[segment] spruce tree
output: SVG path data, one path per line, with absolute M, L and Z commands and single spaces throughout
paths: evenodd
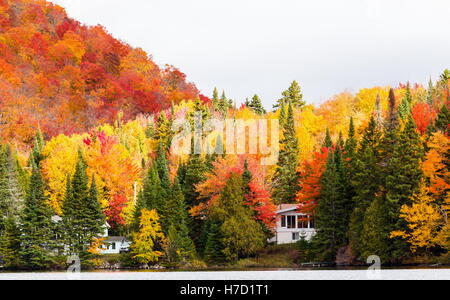
M 278 100 L 276 105 L 274 105 L 274 108 L 277 108 L 281 106 L 286 105 L 290 102 L 291 102 L 294 107 L 297 108 L 301 108 L 306 104 L 303 100 L 303 95 L 301 91 L 301 89 L 297 81 L 293 81 L 288 89 L 282 93 L 282 98 Z
M 338 147 L 335 152 L 331 151 L 329 153 L 326 168 L 321 180 L 321 184 L 320 201 L 316 210 L 315 218 L 315 222 L 317 233 L 313 239 L 313 243 L 318 259 L 331 262 L 335 260 L 338 249 L 346 244 L 346 235 L 348 228 L 348 209 L 345 197 L 344 188 L 342 181 L 342 173 L 341 154 Z
M 207 233 L 207 238 L 204 253 L 204 258 L 207 263 L 212 264 L 219 264 L 224 263 L 226 259 L 223 253 L 224 245 L 223 247 L 222 239 L 223 237 L 220 231 L 221 223 L 219 222 L 212 222 L 208 228 Z
M 450 133 L 449 125 L 450 123 L 450 113 L 448 109 L 446 104 L 444 104 L 441 109 L 437 117 L 434 125 L 435 129 L 447 134 Z
M 249 107 L 257 113 L 257 114 L 262 115 L 266 113 L 266 111 L 262 105 L 262 103 L 258 95 L 255 94 L 252 99 L 252 100 L 248 106 Z
M 410 115 L 403 131 L 400 135 L 391 157 L 385 169 L 383 192 L 385 209 L 384 212 L 387 217 L 386 229 L 385 234 L 389 236 L 392 231 L 399 230 L 404 230 L 406 227 L 405 221 L 400 217 L 400 210 L 403 205 L 410 205 L 412 194 L 418 191 L 420 182 L 423 176 L 421 168 L 421 165 L 424 154 L 423 145 L 421 141 L 420 136 L 416 129 L 415 123 Z M 402 238 L 393 238 L 389 244 L 390 247 L 389 252 L 391 262 L 398 262 L 407 256 L 409 251 L 407 244 Z
M 87 229 L 89 233 L 91 239 L 99 236 L 102 231 L 106 221 L 104 213 L 102 211 L 98 196 L 98 192 L 94 174 L 91 179 L 91 183 L 87 200 L 88 200 L 86 208 L 87 208 Z
M 353 204 L 353 208 L 350 219 L 349 234 L 349 241 L 353 254 L 356 258 L 360 258 L 361 253 L 363 222 L 366 212 L 379 190 L 382 178 L 381 179 L 379 160 L 380 162 L 380 145 L 381 133 L 378 125 L 373 116 L 362 135 L 361 141 L 357 149 L 353 166 L 353 174 L 351 177 L 351 184 L 354 194 L 352 198 Z
M 4 146 L 0 146 L 0 235 L 4 227 L 3 223 L 7 216 L 11 215 L 13 213 L 12 208 L 12 197 L 11 192 L 9 186 L 8 160 L 6 150 Z
M 29 268 L 36 269 L 43 269 L 48 268 L 51 262 L 51 257 L 50 253 L 54 245 L 52 244 L 53 232 L 52 230 L 53 224 L 51 220 L 52 211 L 47 202 L 47 198 L 44 191 L 44 184 L 40 170 L 36 164 L 32 160 L 32 173 L 28 192 L 26 198 L 21 220 L 21 258 L 24 265 Z
M 276 168 L 275 174 L 273 178 L 273 197 L 278 204 L 285 203 L 295 203 L 296 195 L 299 189 L 298 181 L 299 177 L 297 170 L 299 150 L 294 121 L 293 106 L 289 101 L 287 117 L 283 127 L 283 138 L 280 142 L 280 148 L 279 159 Z
M 8 216 L 4 223 L 4 230 L 1 236 L 0 241 L 0 255 L 4 263 L 5 268 L 18 268 L 21 264 L 21 257 L 20 252 L 21 248 L 20 233 L 19 227 L 17 225 L 15 220 L 12 216 Z
M 330 133 L 329 128 L 327 128 L 325 137 L 324 141 L 322 145 L 322 147 L 329 148 L 333 147 L 333 144 Z

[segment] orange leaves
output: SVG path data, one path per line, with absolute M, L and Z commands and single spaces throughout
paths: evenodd
M 416 126 L 421 135 L 425 135 L 427 128 L 436 115 L 436 113 L 432 111 L 431 107 L 427 103 L 419 102 L 413 107 L 412 111 L 412 115 L 414 120 L 416 124 Z
M 181 99 L 190 100 L 197 97 L 198 92 L 194 85 L 187 82 L 185 74 L 172 67 L 161 70 L 142 49 L 133 49 L 128 45 L 114 38 L 101 26 L 89 27 L 69 18 L 62 8 L 45 1 L 15 0 L 13 6 L 10 1 L 0 5 L 0 82 L 7 84 L 7 89 L 12 89 L 12 98 L 2 99 L 2 103 L 11 101 L 10 111 L 11 122 L 3 128 L 13 139 L 22 143 L 29 138 L 20 131 L 15 131 L 12 126 L 20 121 L 26 127 L 35 126 L 34 119 L 39 120 L 42 129 L 48 136 L 85 132 L 102 123 L 113 123 L 121 109 L 124 113 L 124 119 L 129 120 L 141 113 L 150 113 L 169 108 L 172 102 L 178 103 Z M 34 118 L 17 120 L 28 113 L 34 114 Z M 31 102 L 37 98 L 43 98 L 38 104 Z M 24 100 L 20 105 L 16 105 L 17 99 Z
M 303 162 L 299 170 L 300 172 L 300 178 L 301 188 L 297 195 L 297 201 L 299 204 L 299 210 L 303 213 L 309 215 L 313 215 L 318 203 L 320 192 L 321 187 L 320 183 L 322 175 L 325 170 L 328 154 L 328 148 L 323 148 L 322 151 L 314 153 L 313 159 Z
M 197 185 L 197 190 L 200 194 L 200 198 L 209 198 L 207 205 L 201 203 L 199 207 L 191 208 L 191 213 L 201 214 L 210 207 L 216 204 L 219 198 L 221 193 L 232 174 L 243 174 L 245 159 L 248 163 L 248 169 L 252 175 L 252 179 L 249 184 L 250 192 L 246 197 L 247 203 L 255 212 L 255 217 L 269 227 L 274 226 L 275 214 L 275 206 L 272 202 L 268 187 L 265 183 L 265 179 L 264 168 L 258 164 L 257 160 L 250 157 L 229 155 L 224 158 L 219 158 L 213 165 L 214 167 L 212 173 L 207 174 L 207 179 L 203 182 Z

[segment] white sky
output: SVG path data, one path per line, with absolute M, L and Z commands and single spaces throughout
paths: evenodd
M 215 86 L 226 91 L 227 96 L 240 102 L 256 93 L 261 97 L 266 107 L 270 108 L 294 79 L 300 81 L 307 103 L 319 103 L 344 90 L 355 92 L 360 88 L 381 85 L 395 85 L 405 81 L 427 83 L 430 76 L 434 79 L 446 68 L 450 68 L 450 0 L 291 0 L 111 0 L 52 0 L 67 9 L 69 15 L 84 23 L 91 25 L 102 24 L 114 36 L 136 47 L 141 47 L 150 54 L 159 65 L 170 64 L 180 68 L 204 94 L 210 96 Z

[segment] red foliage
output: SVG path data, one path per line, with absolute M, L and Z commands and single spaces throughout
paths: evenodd
M 128 45 L 114 38 L 101 26 L 89 27 L 69 18 L 61 7 L 45 1 L 24 0 L 0 1 L 0 33 L 2 40 L 0 44 L 0 56 L 2 60 L 2 70 L 0 78 L 0 85 L 9 91 L 10 97 L 1 100 L 4 113 L 10 116 L 10 122 L 3 127 L 0 137 L 10 138 L 22 144 L 31 141 L 31 134 L 39 123 L 46 136 L 50 137 L 62 133 L 75 133 L 86 132 L 100 123 L 111 123 L 116 120 L 118 111 L 123 111 L 123 121 L 131 119 L 142 113 L 153 113 L 170 107 L 172 102 L 176 104 L 182 100 L 191 100 L 198 97 L 198 91 L 193 84 L 187 82 L 185 74 L 171 66 L 161 69 L 142 51 L 134 50 Z M 14 130 L 18 116 L 33 115 L 23 123 L 24 130 Z
M 112 198 L 109 203 L 109 205 L 105 212 L 106 217 L 108 222 L 112 228 L 116 228 L 117 226 L 121 226 L 125 225 L 125 221 L 122 215 L 123 210 L 126 206 L 127 201 L 128 201 L 125 195 L 121 194 L 115 194 Z
M 416 125 L 417 129 L 420 133 L 423 136 L 426 132 L 427 128 L 436 115 L 433 111 L 431 107 L 427 103 L 419 102 L 413 107 L 412 111 L 412 115 Z
M 252 175 L 252 179 L 249 184 L 250 192 L 246 197 L 247 203 L 255 212 L 255 218 L 265 224 L 270 228 L 274 226 L 275 218 L 275 212 L 276 208 L 271 199 L 269 189 L 264 180 L 264 168 L 260 165 L 256 159 L 242 155 L 243 156 L 228 156 L 225 158 L 220 158 L 212 164 L 214 167 L 213 172 L 208 174 L 206 180 L 198 185 L 197 188 L 201 195 L 211 200 L 207 203 L 207 207 L 214 205 L 219 200 L 221 192 L 226 185 L 227 180 L 234 174 L 243 174 L 246 159 L 248 163 L 248 168 Z M 204 207 L 198 207 L 192 211 L 199 211 Z
M 299 204 L 299 211 L 309 216 L 313 216 L 318 203 L 320 194 L 320 181 L 326 166 L 327 159 L 328 155 L 328 148 L 324 147 L 321 152 L 315 152 L 313 159 L 308 161 L 304 161 L 300 168 L 300 176 L 301 188 L 297 195 L 297 201 Z

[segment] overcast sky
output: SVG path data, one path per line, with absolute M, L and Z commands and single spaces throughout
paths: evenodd
M 286 0 L 100 0 L 52 0 L 67 9 L 70 16 L 90 25 L 102 24 L 115 37 L 148 52 L 159 65 L 170 64 L 180 68 L 204 94 L 210 96 L 215 86 L 226 91 L 227 96 L 240 102 L 256 93 L 261 97 L 266 107 L 270 108 L 294 79 L 301 84 L 307 103 L 319 103 L 342 91 L 357 92 L 359 88 L 381 85 L 394 85 L 406 81 L 426 83 L 431 75 L 434 80 L 446 68 L 450 68 L 450 0 Z

